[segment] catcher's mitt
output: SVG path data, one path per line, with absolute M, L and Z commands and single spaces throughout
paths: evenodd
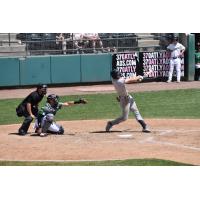
M 75 101 L 74 100 L 74 104 L 87 104 L 89 102 L 85 99 L 81 98 L 79 100 Z

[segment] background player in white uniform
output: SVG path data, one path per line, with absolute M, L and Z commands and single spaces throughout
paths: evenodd
M 106 131 L 109 132 L 112 127 L 113 126 L 127 120 L 129 115 L 129 111 L 132 111 L 135 115 L 136 120 L 137 120 L 142 127 L 142 131 L 145 132 L 149 133 L 150 131 L 147 126 L 147 125 L 143 119 L 137 107 L 136 103 L 134 99 L 128 92 L 126 88 L 125 84 L 133 83 L 142 81 L 143 77 L 141 76 L 126 78 L 121 77 L 121 73 L 115 69 L 111 71 L 112 82 L 118 94 L 118 100 L 119 100 L 122 111 L 122 115 L 116 119 L 108 122 L 106 127 Z
M 178 42 L 178 36 L 176 35 L 175 34 L 172 38 L 172 42 L 171 44 L 167 46 L 167 50 L 170 51 L 170 63 L 169 76 L 167 81 L 168 83 L 172 81 L 172 77 L 174 69 L 174 66 L 176 66 L 177 79 L 177 83 L 179 83 L 181 78 L 181 57 L 183 56 L 185 49 L 185 47 L 181 44 Z

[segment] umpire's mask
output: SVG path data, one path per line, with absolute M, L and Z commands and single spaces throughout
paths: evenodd
M 42 85 L 38 85 L 37 87 L 37 91 L 43 95 L 46 95 L 47 91 L 47 85 L 43 84 Z

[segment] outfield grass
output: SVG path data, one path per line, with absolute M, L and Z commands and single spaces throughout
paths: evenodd
M 20 161 L 0 161 L 0 166 L 192 166 L 191 164 L 181 163 L 167 160 L 153 159 L 130 159 L 126 160 L 119 160 L 99 161 L 93 161 L 71 162 L 42 162 Z
M 144 118 L 200 118 L 200 89 L 185 89 L 183 90 L 159 91 L 149 92 L 135 93 L 134 96 L 137 103 L 139 109 L 141 113 Z M 95 94 L 85 95 L 81 97 L 85 98 L 90 102 L 86 105 L 81 105 L 70 107 L 64 108 L 58 112 L 56 116 L 56 120 L 70 120 L 93 119 L 111 119 L 115 118 L 120 115 L 121 110 L 120 110 L 118 102 L 115 100 L 116 93 L 110 94 Z M 0 100 L 0 124 L 6 124 L 21 123 L 23 119 L 16 116 L 15 110 L 16 106 L 20 103 L 22 99 L 9 99 L 7 100 Z M 65 96 L 61 97 L 61 102 L 68 101 L 77 99 L 81 96 L 76 95 L 69 96 Z M 44 99 L 40 104 L 40 106 L 46 104 Z

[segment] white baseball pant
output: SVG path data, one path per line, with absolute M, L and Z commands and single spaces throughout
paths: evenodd
M 112 121 L 111 120 L 112 125 L 118 124 L 122 122 L 127 120 L 129 115 L 129 111 L 133 112 L 137 121 L 142 120 L 143 120 L 142 116 L 141 115 L 133 98 L 130 94 L 129 96 L 125 97 L 120 97 L 120 104 L 122 111 L 122 115 L 118 118 Z
M 176 69 L 177 81 L 180 82 L 181 76 L 181 60 L 180 58 L 176 58 L 176 59 L 171 58 L 170 61 L 170 65 L 169 74 L 168 81 L 172 81 L 172 77 L 174 69 L 175 65 L 176 67 Z

